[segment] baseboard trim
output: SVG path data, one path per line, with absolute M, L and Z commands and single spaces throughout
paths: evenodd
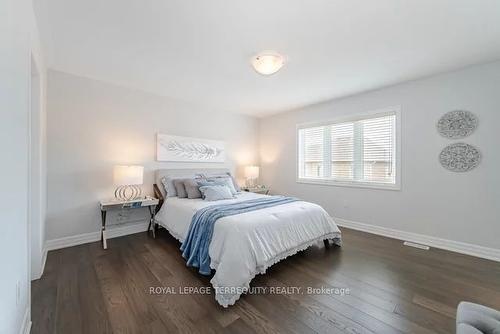
M 334 220 L 339 226 L 361 231 L 383 236 L 401 240 L 408 241 L 454 252 L 500 262 L 500 249 L 490 248 L 472 244 L 445 239 L 414 233 L 363 223 L 348 220 L 336 217 Z
M 40 263 L 39 267 L 32 270 L 31 275 L 31 281 L 37 280 L 41 278 L 43 274 L 47 256 L 48 249 L 47 251 L 46 245 L 44 245 L 41 256 Z
M 24 315 L 23 320 L 19 333 L 22 334 L 29 334 L 31 329 L 32 322 L 31 321 L 30 306 L 28 306 L 26 310 Z
M 48 250 L 45 244 L 43 250 L 42 261 L 40 270 L 40 274 L 39 277 L 41 278 L 44 272 L 44 270 L 46 262 Z
M 32 280 L 36 280 L 41 278 L 43 274 L 46 262 L 48 250 L 45 244 L 42 251 L 42 257 L 40 266 L 38 274 L 30 279 Z
M 100 240 L 100 231 L 96 231 L 98 232 L 93 232 L 49 240 L 46 243 L 45 247 L 47 251 L 59 249 L 93 242 Z M 134 223 L 121 226 L 110 227 L 106 229 L 108 239 L 147 231 L 148 222 L 141 222 L 139 223 Z

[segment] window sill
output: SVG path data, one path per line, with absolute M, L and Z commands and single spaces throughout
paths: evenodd
M 356 182 L 346 182 L 329 180 L 319 179 L 297 178 L 296 181 L 297 183 L 308 184 L 322 185 L 344 187 L 363 188 L 385 190 L 391 190 L 398 191 L 402 189 L 399 184 L 370 183 Z

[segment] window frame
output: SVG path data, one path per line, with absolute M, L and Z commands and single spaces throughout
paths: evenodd
M 296 125 L 296 150 L 295 155 L 296 183 L 334 186 L 377 189 L 386 190 L 401 190 L 401 116 L 401 106 L 398 105 L 354 115 L 350 115 L 327 120 L 323 121 L 303 123 Z M 308 178 L 300 176 L 299 159 L 300 145 L 299 130 L 306 128 L 329 125 L 346 122 L 353 122 L 371 118 L 381 117 L 395 114 L 395 163 L 396 175 L 394 184 L 375 182 L 349 181 L 343 181 L 321 178 Z

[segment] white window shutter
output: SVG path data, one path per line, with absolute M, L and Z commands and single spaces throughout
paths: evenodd
M 311 178 L 318 178 L 323 177 L 324 171 L 324 128 L 322 125 L 321 127 L 317 127 L 302 129 L 300 135 L 302 139 L 302 148 L 301 167 L 304 177 Z
M 318 126 L 306 127 L 298 127 L 298 179 L 308 179 L 357 184 L 395 184 L 397 170 L 396 143 L 397 129 L 396 122 L 397 112 L 388 112 L 381 114 L 355 118 L 338 122 L 329 122 Z
M 330 126 L 331 130 L 331 173 L 330 177 L 333 179 L 344 180 L 352 180 L 354 176 L 353 172 L 354 154 L 354 127 L 352 122 L 334 124 Z

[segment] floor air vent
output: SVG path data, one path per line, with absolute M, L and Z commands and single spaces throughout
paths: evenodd
M 424 250 L 429 250 L 430 248 L 429 246 L 420 244 L 407 241 L 406 240 L 403 244 L 406 246 L 412 247 Z

